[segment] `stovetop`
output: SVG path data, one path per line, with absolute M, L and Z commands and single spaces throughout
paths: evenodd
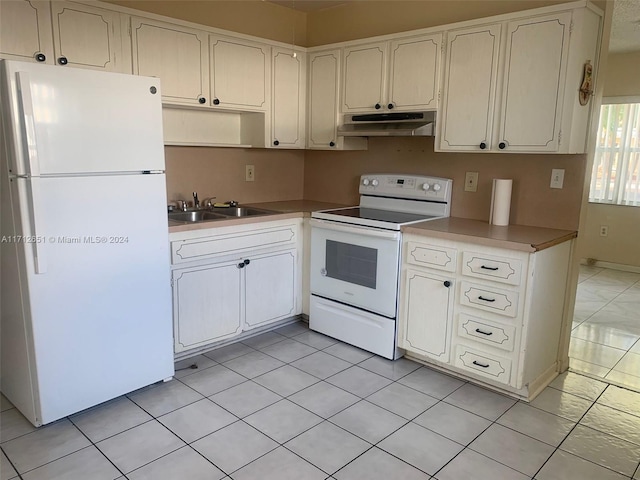
M 361 195 L 359 206 L 313 212 L 311 217 L 324 220 L 363 226 L 381 228 L 389 230 L 400 230 L 401 226 L 449 216 L 451 199 L 452 180 L 443 178 L 408 175 L 382 174 L 368 174 L 361 177 L 359 191 Z

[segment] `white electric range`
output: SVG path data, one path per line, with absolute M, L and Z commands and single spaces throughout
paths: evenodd
M 311 222 L 311 270 L 310 329 L 322 333 L 390 359 L 398 358 L 402 354 L 396 347 L 396 329 L 400 260 L 402 235 L 400 229 L 404 225 L 442 218 L 450 216 L 452 179 L 399 174 L 368 174 L 360 178 L 360 206 L 313 212 Z

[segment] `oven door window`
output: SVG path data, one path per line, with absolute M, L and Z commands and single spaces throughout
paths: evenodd
M 378 252 L 376 249 L 332 240 L 326 240 L 326 276 L 343 281 L 373 289 L 376 288 Z

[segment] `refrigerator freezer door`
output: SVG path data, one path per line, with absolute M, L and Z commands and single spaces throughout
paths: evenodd
M 33 238 L 46 253 L 46 272 L 36 274 L 32 244 L 25 243 L 22 248 L 29 292 L 27 299 L 30 307 L 34 358 L 29 359 L 36 365 L 40 418 L 33 422 L 47 423 L 173 375 L 173 340 L 168 231 L 166 211 L 165 175 L 161 174 L 38 178 L 41 197 L 48 200 L 32 206 L 38 214 L 37 237 Z M 31 179 L 15 179 L 21 198 L 27 195 Z M 30 212 L 23 208 L 20 213 L 24 221 Z M 130 202 L 135 192 L 135 203 Z
M 17 160 L 12 170 L 19 175 L 64 175 L 121 172 L 138 172 L 146 170 L 164 170 L 160 81 L 154 78 L 7 61 L 5 65 L 6 82 L 9 86 L 11 120 Z

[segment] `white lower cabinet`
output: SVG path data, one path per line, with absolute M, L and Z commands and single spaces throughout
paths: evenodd
M 241 297 L 241 272 L 236 261 L 174 270 L 172 276 L 174 315 L 174 329 L 175 351 L 177 353 L 235 336 L 242 332 Z
M 453 308 L 453 283 L 451 279 L 425 269 L 407 268 L 404 272 L 403 281 L 405 286 L 401 314 L 405 316 L 406 322 L 401 324 L 398 344 L 402 348 L 445 362 L 449 361 Z
M 403 255 L 398 334 L 398 344 L 409 355 L 425 362 L 430 362 L 453 373 L 526 399 L 532 398 L 554 378 L 557 369 L 558 347 L 563 319 L 565 292 L 572 240 L 539 251 L 529 252 L 492 247 L 466 242 L 453 241 L 406 233 L 403 240 Z
M 174 341 L 176 354 L 213 345 L 241 334 L 298 315 L 302 312 L 300 250 L 302 218 L 284 221 L 274 221 L 183 232 L 170 235 L 172 255 L 172 279 L 174 310 Z

